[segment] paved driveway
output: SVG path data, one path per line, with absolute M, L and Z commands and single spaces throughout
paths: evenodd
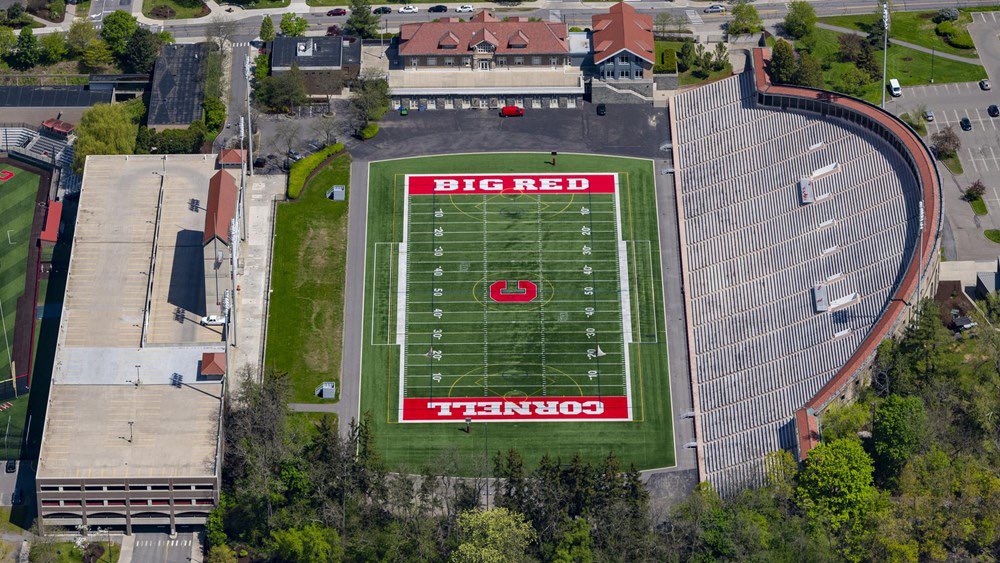
M 187 563 L 193 560 L 193 556 L 200 556 L 201 547 L 197 537 L 194 533 L 178 533 L 175 538 L 170 538 L 167 534 L 159 533 L 136 533 L 131 562 L 136 563 Z

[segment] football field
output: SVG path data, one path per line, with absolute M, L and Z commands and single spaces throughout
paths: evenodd
M 406 348 L 401 376 L 399 421 L 446 421 L 461 418 L 501 420 L 548 420 L 574 417 L 628 421 L 628 356 L 625 344 L 630 307 L 625 251 L 620 244 L 616 174 L 525 175 L 406 176 L 406 239 L 402 246 L 402 268 L 397 320 L 399 343 Z M 552 191 L 503 189 L 520 179 L 525 189 L 549 181 Z M 434 181 L 446 188 L 459 181 L 472 184 L 468 191 L 434 191 Z M 482 183 L 493 182 L 494 191 L 482 190 Z M 575 179 L 581 187 L 566 192 Z
M 674 455 L 655 201 L 651 161 L 590 155 L 560 155 L 555 167 L 547 154 L 475 154 L 375 162 L 369 166 L 364 329 L 361 410 L 372 414 L 378 449 L 392 468 L 414 470 L 443 456 L 465 465 L 459 471 L 514 446 L 530 462 L 545 455 L 599 459 L 613 451 L 621 460 L 645 467 L 672 466 Z
M 31 229 L 39 180 L 39 176 L 6 163 L 0 163 L 0 307 L 2 323 L 0 327 L 0 382 L 11 378 L 11 353 L 14 343 L 15 317 L 17 302 L 24 290 Z M 25 371 L 28 366 L 17 366 L 18 371 Z

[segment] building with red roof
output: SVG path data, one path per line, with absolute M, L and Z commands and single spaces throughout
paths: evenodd
M 242 149 L 223 149 L 219 154 L 217 158 L 217 165 L 222 168 L 237 168 L 241 167 L 246 157 L 246 151 Z
M 61 216 L 63 204 L 61 202 L 49 200 L 47 207 L 46 215 L 43 229 L 39 237 L 42 243 L 51 245 L 56 243 L 58 238 L 59 233 Z
M 227 358 L 225 352 L 204 352 L 200 364 L 200 376 L 207 379 L 220 379 L 224 377 L 227 371 Z
M 220 241 L 227 246 L 231 245 L 230 234 L 230 225 L 236 214 L 236 209 L 239 195 L 239 191 L 235 180 L 231 174 L 225 170 L 220 170 L 210 179 L 203 243 L 207 244 L 216 239 Z
M 592 47 L 595 78 L 617 88 L 624 88 L 648 96 L 652 96 L 653 84 L 653 68 L 655 61 L 655 46 L 653 30 L 653 19 L 651 15 L 638 13 L 631 5 L 621 2 L 611 7 L 608 13 L 592 15 Z
M 398 56 L 390 65 L 389 80 L 394 106 L 414 109 L 493 108 L 511 105 L 522 107 L 576 107 L 584 93 L 583 75 L 580 66 L 590 49 L 587 33 L 570 33 L 564 22 L 530 21 L 525 17 L 500 18 L 482 9 L 466 22 L 454 16 L 431 22 L 407 23 L 400 25 Z

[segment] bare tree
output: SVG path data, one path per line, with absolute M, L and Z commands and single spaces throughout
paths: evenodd
M 961 142 L 953 127 L 949 126 L 936 133 L 931 136 L 932 145 L 938 157 L 942 158 L 946 158 L 956 154 L 961 147 Z
M 228 20 L 218 15 L 213 17 L 206 27 L 206 34 L 208 38 L 218 46 L 220 50 L 224 50 L 226 43 L 231 43 L 233 38 L 238 31 L 239 25 L 237 21 L 233 20 Z
M 284 149 L 286 160 L 288 156 L 300 135 L 300 124 L 295 120 L 289 119 L 281 121 L 277 126 L 275 133 L 275 140 L 279 147 Z
M 324 138 L 326 145 L 331 145 L 336 143 L 338 134 L 342 128 L 341 120 L 337 116 L 329 115 L 313 120 L 310 129 L 317 134 Z

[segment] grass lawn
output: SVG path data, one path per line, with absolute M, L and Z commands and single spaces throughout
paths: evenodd
M 731 64 L 727 63 L 726 67 L 718 71 L 713 71 L 707 78 L 700 78 L 694 75 L 690 70 L 679 73 L 679 86 L 687 86 L 717 81 L 728 77 L 732 75 L 732 68 Z
M 574 333 L 596 322 L 608 361 L 624 348 L 606 335 L 621 334 L 621 323 L 603 318 L 614 298 L 590 312 L 575 308 L 578 280 L 589 268 L 577 269 L 579 228 L 565 226 L 574 217 L 592 215 L 602 236 L 615 216 L 603 199 L 565 201 L 566 193 L 548 197 L 524 194 L 483 199 L 479 213 L 467 213 L 471 200 L 452 205 L 452 197 L 438 203 L 411 200 L 408 227 L 412 237 L 407 261 L 414 272 L 424 267 L 435 247 L 419 245 L 433 208 L 435 221 L 444 220 L 440 242 L 447 269 L 436 301 L 443 316 L 430 315 L 423 295 L 437 274 L 407 276 L 407 367 L 406 398 L 425 397 L 431 380 L 439 381 L 435 396 L 463 397 L 477 386 L 481 397 L 581 396 L 596 380 L 575 374 L 593 365 L 593 360 L 564 346 L 585 346 Z M 497 452 L 517 448 L 530 468 L 545 454 L 567 460 L 576 454 L 595 463 L 612 451 L 625 466 L 633 464 L 642 469 L 674 465 L 674 451 L 659 250 L 654 241 L 645 252 L 626 255 L 633 298 L 634 343 L 626 344 L 631 360 L 629 372 L 602 371 L 607 381 L 620 389 L 629 377 L 633 410 L 631 422 L 475 422 L 467 435 L 463 423 L 398 423 L 401 349 L 396 343 L 395 314 L 400 294 L 392 249 L 404 239 L 404 175 L 424 173 L 617 172 L 623 240 L 658 241 L 653 169 L 648 160 L 569 154 L 559 155 L 557 167 L 549 165 L 549 153 L 460 155 L 375 162 L 370 166 L 361 409 L 372 416 L 376 449 L 391 470 L 414 472 L 447 464 L 456 474 L 478 475 Z M 517 279 L 540 280 L 545 292 L 544 310 L 531 303 L 498 305 L 475 297 L 482 283 L 468 281 L 513 275 Z M 419 336 L 444 350 L 438 380 L 418 370 L 422 346 Z M 604 249 L 589 262 L 595 272 L 608 274 L 607 265 L 617 263 L 606 239 L 595 239 L 593 250 Z M 591 295 L 620 295 L 616 277 L 593 277 Z M 523 237 L 530 225 L 538 239 L 526 247 Z M 445 326 L 442 340 L 435 340 L 433 327 Z M 547 395 L 537 388 L 540 380 L 551 386 Z M 553 263 L 547 257 L 553 251 L 565 253 Z M 540 325 L 529 324 L 529 318 L 542 320 Z M 566 371 L 546 367 L 558 363 Z M 613 281 L 613 291 L 602 289 Z
M 959 175 L 963 174 L 964 170 L 960 159 L 957 154 L 952 156 L 944 158 L 938 158 L 939 162 L 941 162 L 954 174 Z
M 912 128 L 922 137 L 927 135 L 926 125 L 923 119 L 918 119 L 908 113 L 904 113 L 899 116 L 901 120 L 908 124 Z
M 888 54 L 888 77 L 898 79 L 903 87 L 929 84 L 931 76 L 931 54 L 897 46 L 890 46 Z M 824 66 L 824 78 L 828 89 L 839 91 L 840 78 L 845 69 L 854 64 L 840 62 L 838 54 L 838 32 L 817 28 L 814 32 L 813 55 L 820 59 Z M 963 82 L 975 82 L 987 76 L 985 69 L 981 66 L 953 61 L 936 57 L 934 61 L 933 76 L 936 83 Z M 877 104 L 881 97 L 881 83 L 877 80 L 866 86 L 858 97 Z M 882 54 L 879 50 L 876 57 L 881 65 Z
M 30 561 L 47 561 L 55 563 L 75 563 L 84 561 L 85 553 L 72 542 L 56 542 L 31 545 Z M 94 563 L 114 563 L 118 561 L 120 552 L 120 545 L 111 542 L 110 554 L 107 550 L 108 543 L 97 538 L 97 543 L 105 550 L 100 557 L 93 559 Z
M 968 200 L 973 210 L 976 215 L 984 215 L 988 214 L 988 209 L 983 199 L 979 197 L 971 200 Z
M 1000 244 L 1000 230 L 994 229 L 989 229 L 984 231 L 985 237 L 992 242 Z
M 659 62 L 663 53 L 669 50 L 678 53 L 683 45 L 683 41 L 655 41 L 655 61 Z
M 261 0 L 251 5 L 243 5 L 243 9 L 251 10 L 258 9 L 278 8 L 290 6 L 290 0 Z M 280 17 L 272 17 L 274 20 L 276 30 Z M 348 4 L 345 0 L 344 5 Z
M 196 7 L 190 7 L 184 6 L 173 0 L 148 0 L 143 2 L 143 14 L 148 17 L 155 18 L 153 11 L 156 7 L 164 6 L 168 7 L 174 11 L 175 15 L 171 19 L 180 19 L 199 18 L 209 15 L 209 10 L 205 4 L 201 4 Z
M 978 55 L 975 49 L 964 49 L 953 46 L 946 42 L 944 38 L 935 32 L 936 24 L 933 20 L 937 12 L 895 12 L 891 13 L 890 39 L 895 39 L 943 52 L 976 59 Z M 873 13 L 859 15 L 835 16 L 820 18 L 820 22 L 861 31 L 867 33 L 871 28 L 882 16 Z M 962 12 L 956 23 L 968 37 L 967 25 L 972 22 L 971 14 Z
M 2 325 L 0 331 L 0 381 L 8 380 L 11 376 L 10 365 L 11 361 L 10 350 L 13 344 L 16 308 L 17 301 L 24 290 L 30 234 L 40 176 L 8 164 L 0 164 L 0 173 L 5 170 L 13 173 L 13 177 L 0 182 L 0 305 Z M 28 366 L 17 366 L 18 371 L 23 373 Z
M 277 209 L 272 276 L 272 289 L 266 347 L 266 366 L 288 374 L 293 379 L 293 402 L 322 402 L 313 394 L 316 386 L 325 381 L 337 381 L 339 390 L 344 299 L 343 294 L 347 241 L 347 202 L 332 202 L 325 197 L 326 190 L 335 183 L 349 186 L 350 156 L 343 152 L 308 182 L 298 200 L 280 204 Z

